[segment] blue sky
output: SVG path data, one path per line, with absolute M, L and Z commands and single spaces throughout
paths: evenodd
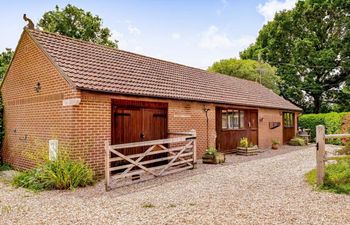
M 226 58 L 238 57 L 240 51 L 246 48 L 249 44 L 254 42 L 257 35 L 264 23 L 271 19 L 276 11 L 293 8 L 296 0 L 189 0 L 152 0 L 94 1 L 90 0 L 62 1 L 27 0 L 27 1 L 12 0 L 2 3 L 0 10 L 0 28 L 1 32 L 0 39 L 0 51 L 3 51 L 6 47 L 15 48 L 25 23 L 22 19 L 23 12 L 36 23 L 44 12 L 54 9 L 55 5 L 62 7 L 69 3 L 98 15 L 103 19 L 103 25 L 109 27 L 113 34 L 113 38 L 119 40 L 119 45 L 121 49 L 204 69 L 211 65 L 215 61 Z

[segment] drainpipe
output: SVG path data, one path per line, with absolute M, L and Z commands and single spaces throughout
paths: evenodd
M 206 118 L 206 132 L 207 146 L 207 150 L 209 147 L 209 125 L 208 112 L 210 109 L 205 107 L 205 105 L 203 111 L 205 112 Z

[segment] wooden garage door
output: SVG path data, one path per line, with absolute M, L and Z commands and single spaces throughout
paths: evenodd
M 112 144 L 119 144 L 152 140 L 162 139 L 167 138 L 167 104 L 163 103 L 118 100 L 118 101 L 113 102 L 112 109 Z M 128 149 L 123 151 L 124 154 L 137 154 L 145 151 L 146 150 L 142 147 Z

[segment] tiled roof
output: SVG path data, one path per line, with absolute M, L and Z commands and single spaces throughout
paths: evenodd
M 122 94 L 197 101 L 206 102 L 252 106 L 293 110 L 301 110 L 299 108 L 258 83 L 224 75 L 212 73 L 199 69 L 124 51 L 70 38 L 62 35 L 35 30 L 27 30 L 34 39 L 58 66 L 64 74 L 78 89 Z

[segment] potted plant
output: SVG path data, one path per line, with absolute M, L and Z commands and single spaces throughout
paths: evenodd
M 237 154 L 242 155 L 247 155 L 245 156 L 251 155 L 255 155 L 259 153 L 259 151 L 258 146 L 253 144 L 254 143 L 249 142 L 248 138 L 246 137 L 244 137 L 240 139 L 239 146 L 237 148 Z
M 279 147 L 280 141 L 277 139 L 273 139 L 272 142 L 272 147 L 271 148 L 275 150 L 277 150 Z
M 207 149 L 205 153 L 202 157 L 203 163 L 214 164 L 224 163 L 225 161 L 225 154 L 217 151 L 217 149 L 213 147 L 211 147 Z

